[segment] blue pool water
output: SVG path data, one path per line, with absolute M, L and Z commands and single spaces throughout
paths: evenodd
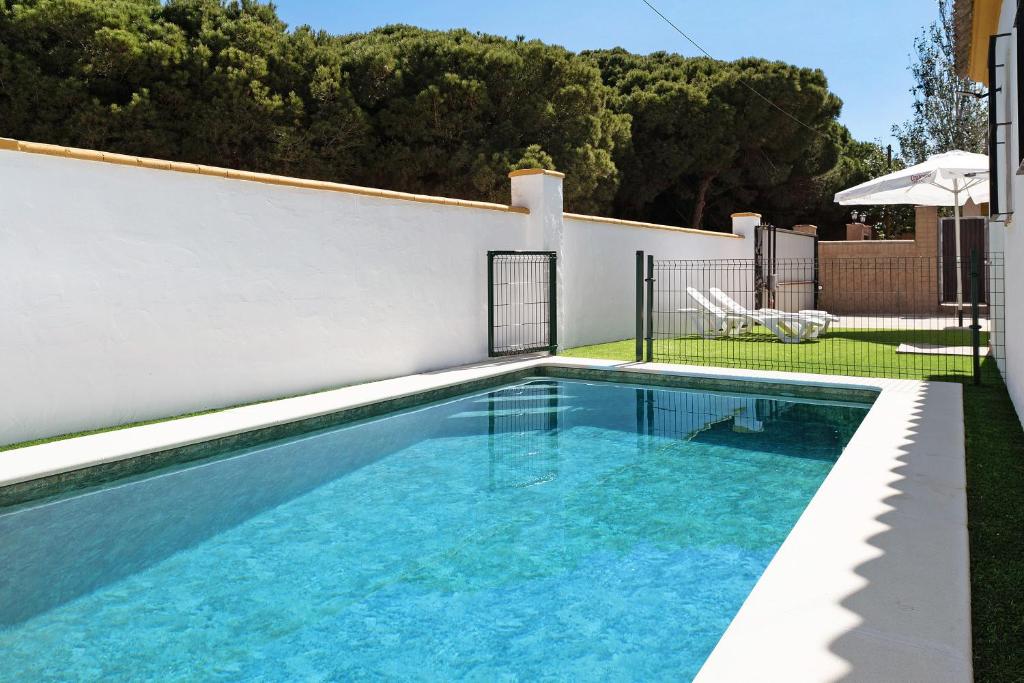
M 0 512 L 0 676 L 5 680 L 334 680 L 345 679 L 462 680 L 680 680 L 694 676 L 866 413 L 865 407 L 541 378 L 373 420 L 296 437 L 44 503 Z

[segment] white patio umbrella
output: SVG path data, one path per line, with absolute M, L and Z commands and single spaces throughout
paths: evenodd
M 961 271 L 960 208 L 970 199 L 979 204 L 989 202 L 989 160 L 987 155 L 956 150 L 930 156 L 925 162 L 885 175 L 840 192 L 835 195 L 835 201 L 842 205 L 876 205 L 909 204 L 931 206 L 954 206 L 956 274 L 958 318 L 962 326 L 963 295 Z

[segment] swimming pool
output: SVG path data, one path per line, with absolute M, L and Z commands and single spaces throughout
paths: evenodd
M 0 648 L 5 654 L 1 675 L 8 679 L 210 678 L 238 679 L 687 678 L 696 673 L 867 412 L 867 405 L 653 387 L 541 377 L 394 414 L 296 436 L 0 513 Z

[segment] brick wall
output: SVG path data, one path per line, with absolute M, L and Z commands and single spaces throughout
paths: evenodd
M 869 240 L 873 238 L 873 231 L 871 227 L 862 223 L 846 224 L 846 241 L 863 240 Z
M 936 257 L 938 253 L 938 212 L 936 207 L 917 207 L 915 213 L 915 232 L 913 240 L 819 241 L 819 277 L 821 286 L 819 308 L 840 314 L 867 313 L 912 313 L 927 314 L 941 311 Z

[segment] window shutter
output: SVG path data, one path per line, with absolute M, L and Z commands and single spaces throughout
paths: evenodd
M 997 90 L 996 69 L 996 36 L 991 36 L 989 41 L 988 60 L 988 78 L 989 84 L 988 93 L 989 143 L 989 163 L 990 215 L 1000 214 L 999 198 L 998 161 Z
M 1022 10 L 1024 6 L 1024 0 L 1018 0 L 1017 11 L 1014 24 L 1015 32 L 1015 52 L 1016 56 L 1014 68 L 1016 79 L 1017 111 L 1015 119 L 1020 120 L 1024 112 L 1024 82 L 1022 82 L 1022 74 L 1024 74 L 1024 31 L 1021 30 Z M 1018 128 L 1018 146 L 1017 165 L 1024 163 L 1024 132 Z M 1009 152 L 1009 137 L 1008 139 L 1007 151 Z M 990 61 L 990 78 L 992 68 Z

